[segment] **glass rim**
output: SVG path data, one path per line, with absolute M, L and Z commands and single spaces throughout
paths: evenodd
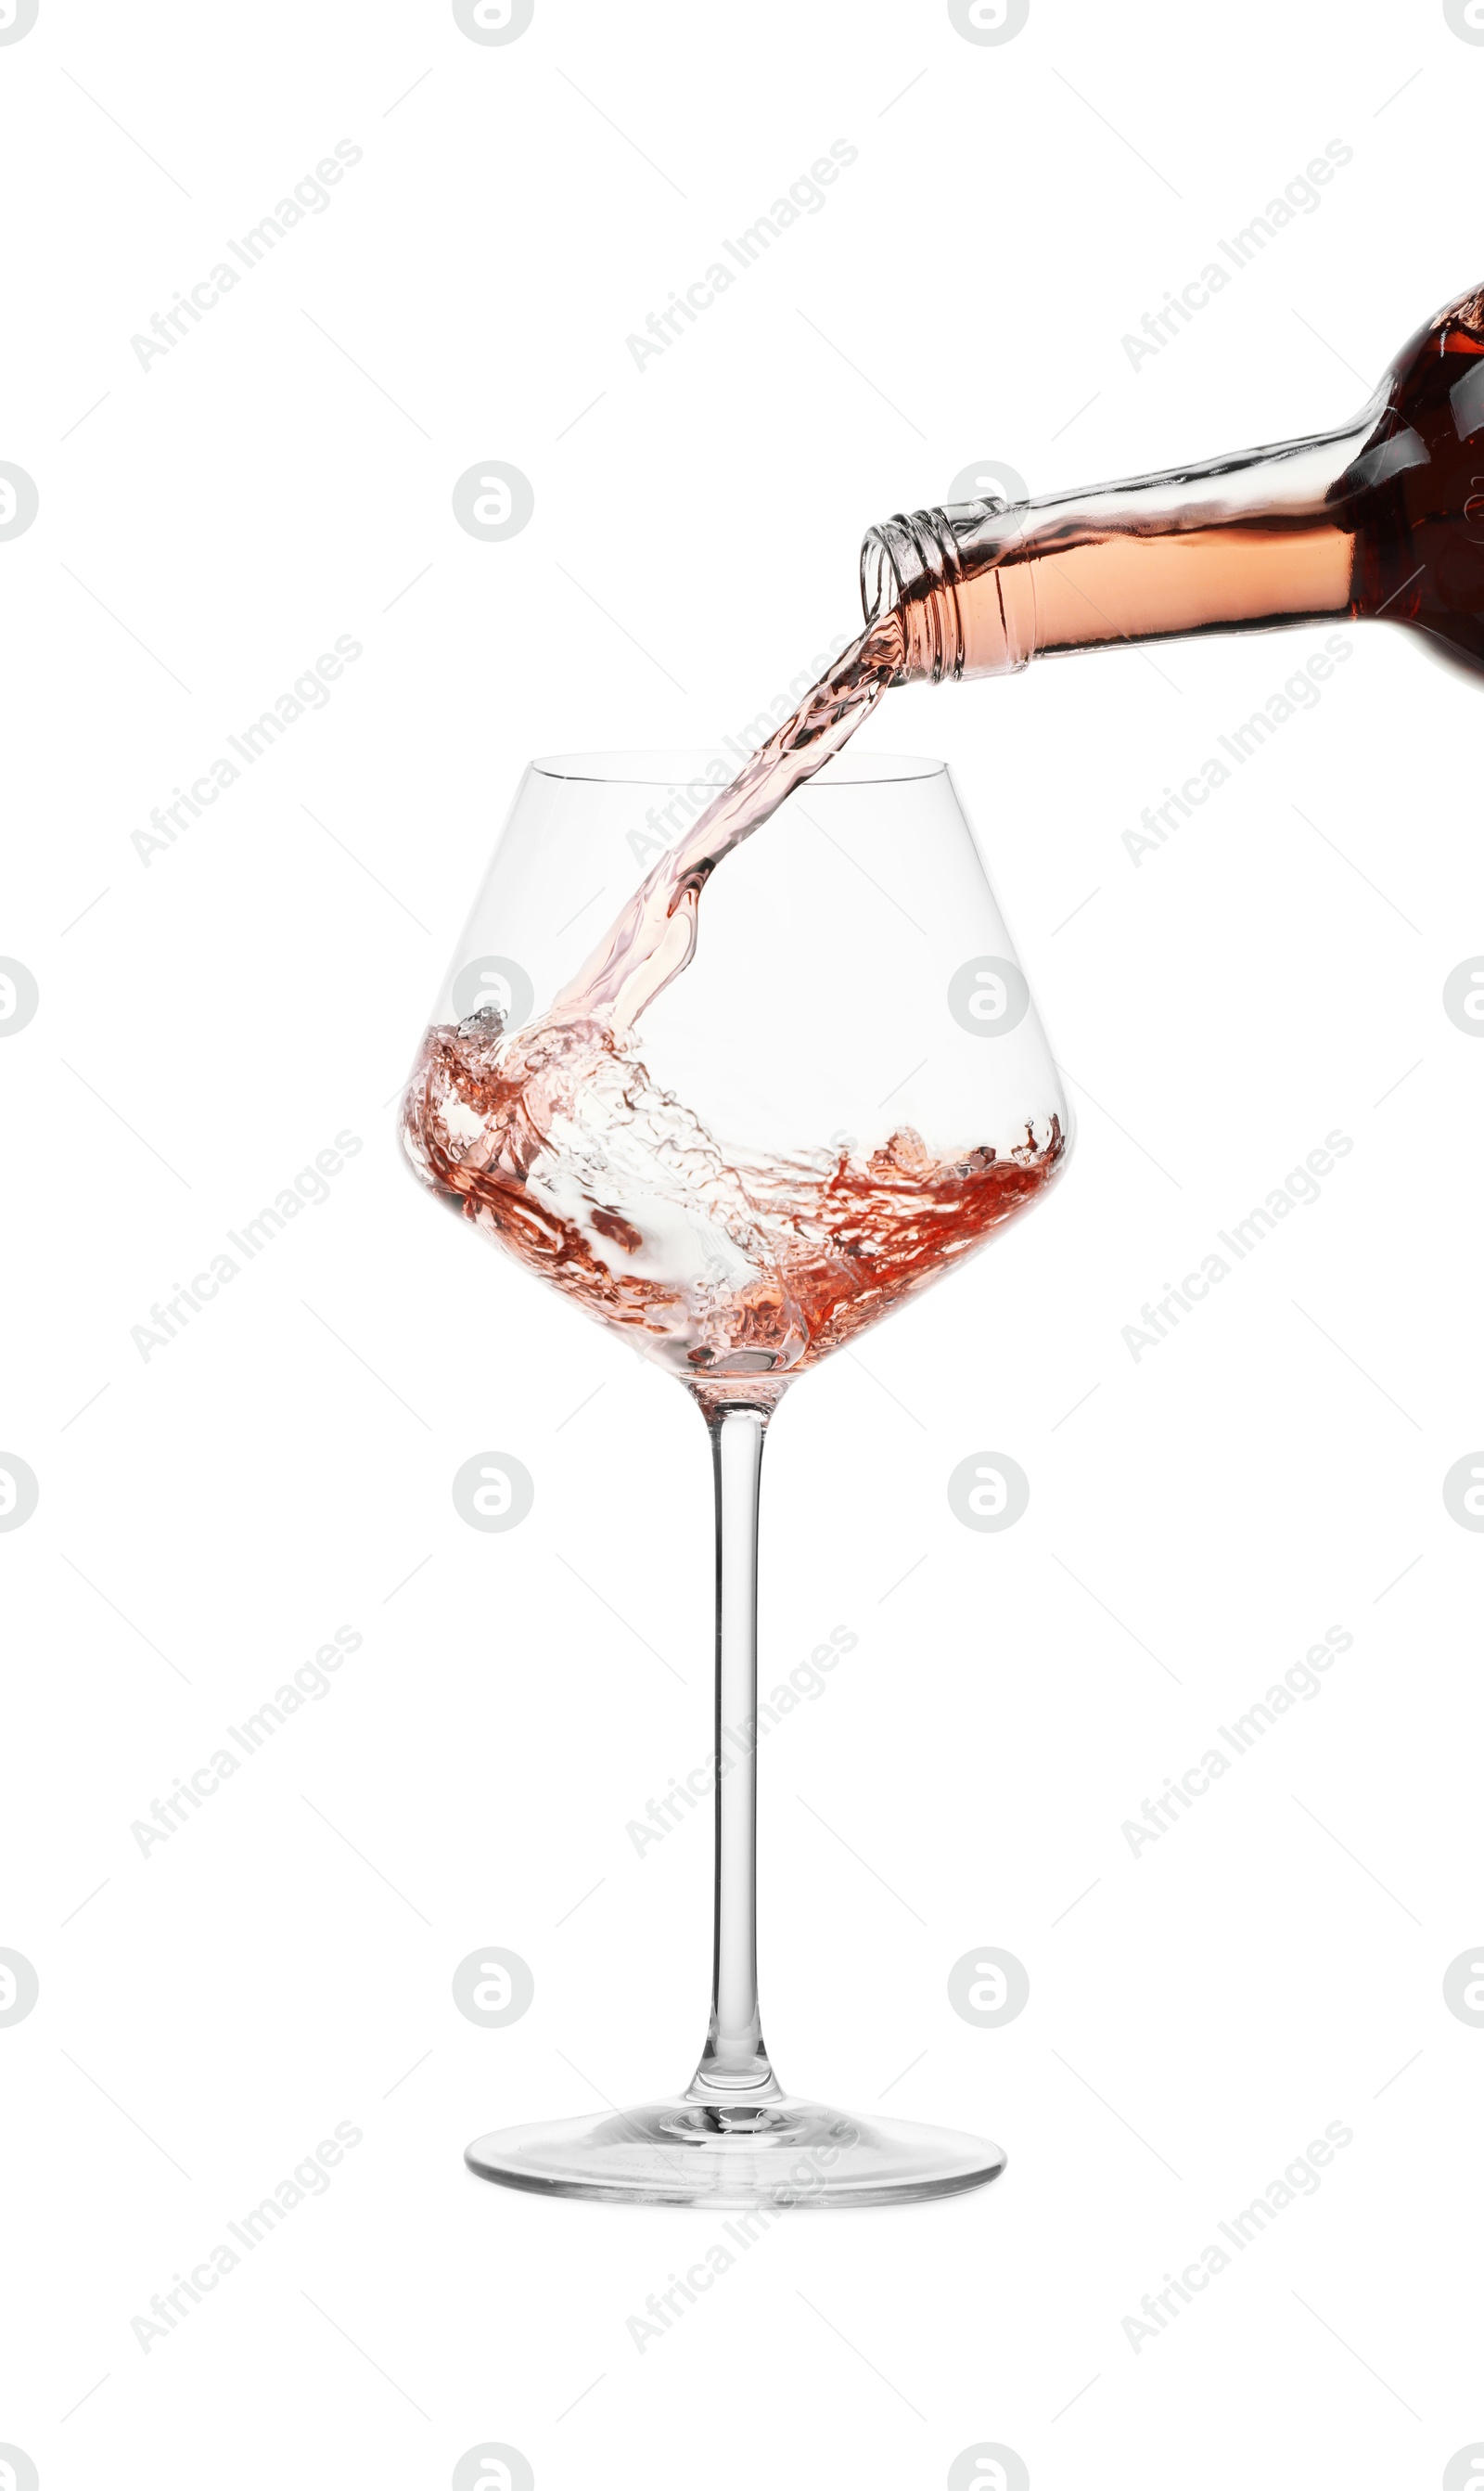
M 549 778 L 670 788 L 706 779 L 719 761 L 726 766 L 729 779 L 743 766 L 740 754 L 717 747 L 680 748 L 649 747 L 630 751 L 613 750 L 541 755 L 529 760 L 528 770 Z M 948 763 L 938 757 L 851 750 L 833 756 L 808 782 L 813 789 L 828 793 L 829 788 L 926 779 L 947 773 Z

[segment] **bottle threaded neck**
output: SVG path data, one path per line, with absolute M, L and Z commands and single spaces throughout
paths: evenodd
M 860 549 L 861 604 L 868 624 L 894 607 L 903 619 L 903 663 L 893 682 L 956 679 L 961 667 L 962 638 L 955 588 L 958 565 L 944 509 L 895 514 L 868 532 Z
M 903 659 L 892 683 L 959 681 L 966 673 L 1013 671 L 1026 662 L 1034 641 L 1008 609 L 1000 589 L 966 599 L 967 584 L 987 570 L 997 569 L 1001 553 L 1021 535 L 1026 507 L 989 498 L 895 515 L 867 531 L 860 553 L 861 598 L 867 623 L 894 607 L 903 622 Z

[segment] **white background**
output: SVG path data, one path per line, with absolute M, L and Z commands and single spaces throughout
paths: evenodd
M 0 1439 L 41 1480 L 35 1517 L 0 1541 L 5 1589 L 0 1939 L 38 1968 L 40 2004 L 1 2036 L 0 2430 L 54 2491 L 84 2483 L 441 2485 L 480 2441 L 519 2447 L 540 2484 L 941 2482 L 976 2442 L 1015 2448 L 1034 2485 L 1429 2484 L 1484 2428 L 1478 2350 L 1479 2080 L 1484 2037 L 1444 2007 L 1443 1969 L 1480 1940 L 1478 1540 L 1447 1516 L 1442 1474 L 1479 1441 L 1477 1046 L 1443 1015 L 1443 977 L 1484 945 L 1476 692 L 1400 633 L 1365 627 L 1322 699 L 1137 869 L 1120 836 L 1322 643 L 1316 631 L 1036 667 L 1015 683 L 895 695 L 866 740 L 950 758 L 1075 1099 L 1081 1134 L 1068 1180 L 1034 1217 L 784 1405 L 765 1474 L 765 1687 L 842 1623 L 858 1648 L 764 1747 L 762 1914 L 766 2026 L 785 2082 L 848 2104 L 989 2132 L 1010 2152 L 1002 2184 L 939 2207 L 781 2223 L 644 2353 L 625 2323 L 719 2234 L 715 2217 L 541 2203 L 478 2185 L 459 2162 L 472 2133 L 683 2085 L 705 2023 L 710 1835 L 697 1817 L 639 1861 L 624 1826 L 708 1746 L 711 1541 L 705 1435 L 682 1392 L 432 1210 L 396 1161 L 390 1105 L 526 756 L 736 734 L 854 614 L 860 530 L 996 458 L 1041 491 L 1338 424 L 1425 315 L 1484 275 L 1476 179 L 1483 54 L 1429 8 L 1033 6 L 1013 42 L 973 45 L 939 6 L 556 6 L 509 45 L 476 44 L 444 5 L 42 6 L 35 29 L 0 52 L 6 365 L 0 453 L 37 480 L 40 516 L 0 551 L 9 845 L 1 949 L 35 973 L 41 1009 L 0 1050 L 7 1139 L 8 1344 Z M 1120 1329 L 1335 1128 L 1355 1145 L 1323 1188 L 1157 1350 L 1133 1362 Z M 333 1688 L 145 1861 L 129 1828 L 345 1622 L 364 1638 Z M 164 1350 L 142 1362 L 130 1330 L 344 1128 L 364 1143 L 330 1191 Z M 333 696 L 148 867 L 130 836 L 342 633 L 364 644 Z M 1227 1778 L 1137 1861 L 1119 1829 L 1335 1623 L 1354 1646 Z M 332 2184 L 146 2353 L 130 2325 L 342 2120 L 364 2132 Z M 747 276 L 641 373 L 624 342 L 838 138 L 859 159 Z M 147 372 L 129 342 L 343 138 L 364 154 L 314 215 Z M 1333 139 L 1354 160 L 1172 344 L 1134 370 L 1120 341 Z M 1354 2139 L 1304 2198 L 1142 2351 L 1120 2326 L 1333 2121 Z M 538 1498 L 518 1532 L 476 1536 L 450 1503 L 457 1464 L 492 1445 L 526 1462 Z M 965 1532 L 944 1494 L 954 1463 L 991 1446 L 1027 1469 L 1030 1512 L 1004 1537 Z M 536 2004 L 497 2033 L 455 2011 L 452 1967 L 492 1943 L 530 1962 Z M 1026 1963 L 1030 2006 L 992 2033 L 952 2012 L 947 1969 L 986 1944 Z M 535 518 L 497 545 L 454 525 L 453 481 L 492 457 L 531 478 Z M 840 982 L 839 1025 L 882 1006 Z

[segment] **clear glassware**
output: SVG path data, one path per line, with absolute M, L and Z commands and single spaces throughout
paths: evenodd
M 537 2192 L 642 2203 L 832 2207 L 931 2198 L 986 2183 L 1004 2166 L 1000 2149 L 964 2133 L 842 2113 L 779 2086 L 764 2043 L 757 1993 L 755 1913 L 756 1758 L 722 1734 L 756 1722 L 758 1509 L 762 1449 L 771 1416 L 794 1378 L 955 1264 L 1044 1190 L 1065 1162 L 1070 1117 L 1046 1040 L 946 765 L 853 750 L 829 762 L 706 885 L 694 955 L 621 1039 L 554 1023 L 550 1012 L 610 914 L 737 772 L 732 755 L 659 752 L 544 758 L 529 766 L 444 984 L 402 1106 L 402 1139 L 416 1173 L 463 1216 L 675 1374 L 698 1402 L 712 1438 L 716 1517 L 715 1757 L 715 1906 L 712 2007 L 705 2047 L 686 2092 L 617 2113 L 511 2127 L 476 2140 L 465 2158 L 481 2177 Z

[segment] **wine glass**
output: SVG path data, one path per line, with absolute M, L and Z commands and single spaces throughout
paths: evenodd
M 756 1599 L 760 1463 L 771 1416 L 795 1378 L 955 1264 L 1041 1193 L 1064 1164 L 1070 1119 L 1048 1045 L 946 764 L 852 750 L 834 758 L 717 868 L 700 897 L 694 954 L 621 1036 L 552 1006 L 578 989 L 589 946 L 737 772 L 732 755 L 684 752 L 559 756 L 530 763 L 445 982 L 402 1106 L 401 1136 L 415 1172 L 457 1212 L 677 1376 L 698 1403 L 712 1437 L 716 1513 L 715 1895 L 712 2013 L 699 2067 L 684 2094 L 620 2112 L 512 2127 L 478 2139 L 465 2159 L 483 2178 L 541 2193 L 630 2202 L 830 2207 L 931 2198 L 985 2183 L 1004 2166 L 997 2146 L 937 2127 L 850 2115 L 785 2092 L 772 2072 L 759 2019 L 755 1937 L 756 1758 L 723 1730 L 757 1720 Z

